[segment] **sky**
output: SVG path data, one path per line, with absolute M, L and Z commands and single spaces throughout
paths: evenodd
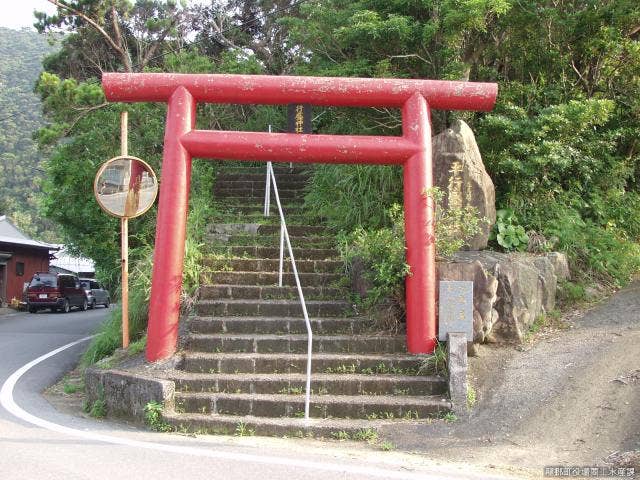
M 3 8 L 0 11 L 0 27 L 5 27 L 15 29 L 26 27 L 36 30 L 32 26 L 36 19 L 33 15 L 33 10 L 44 11 L 50 14 L 54 13 L 56 9 L 53 5 L 46 0 L 0 0 L 0 6 Z M 207 0 L 192 0 L 188 3 L 207 3 Z
M 23 27 L 27 27 L 33 29 L 33 24 L 35 20 L 33 13 L 34 10 L 44 11 L 51 14 L 55 11 L 55 7 L 46 0 L 0 0 L 0 4 L 2 8 L 0 15 L 0 27 L 5 27 L 15 29 L 19 29 Z

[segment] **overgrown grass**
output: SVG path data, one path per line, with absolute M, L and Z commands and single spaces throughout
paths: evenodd
M 255 434 L 255 430 L 248 427 L 245 423 L 241 421 L 236 424 L 234 435 L 240 437 L 250 436 L 254 436 Z
M 156 431 L 162 432 L 166 432 L 172 430 L 171 426 L 165 422 L 162 416 L 163 404 L 158 402 L 153 401 L 146 404 L 144 408 L 145 416 L 145 421 L 150 428 Z
M 88 410 L 88 414 L 92 417 L 97 418 L 104 418 L 106 415 L 106 399 L 98 399 L 92 404 Z
M 458 419 L 458 417 L 452 412 L 446 412 L 442 417 L 443 420 L 447 423 L 452 423 L 457 421 Z
M 340 253 L 345 263 L 347 270 L 351 269 L 354 261 L 362 261 L 367 269 L 365 276 L 371 283 L 371 287 L 367 293 L 366 307 L 377 304 L 385 298 L 391 298 L 402 304 L 404 294 L 402 281 L 409 272 L 409 267 L 406 263 L 405 254 L 403 217 L 401 208 L 397 204 L 388 211 L 391 226 L 375 230 L 366 230 L 360 227 L 351 233 L 338 236 Z
M 150 292 L 152 261 L 152 247 L 146 246 L 140 259 L 135 264 L 130 273 L 129 304 L 129 325 L 130 339 L 135 342 L 141 338 L 146 328 L 148 311 L 148 303 Z M 86 367 L 110 355 L 118 348 L 122 347 L 122 309 L 114 308 L 109 317 L 100 327 L 95 337 L 82 357 L 81 366 Z
M 372 428 L 364 428 L 359 430 L 353 435 L 353 439 L 357 441 L 365 441 L 371 444 L 377 442 L 378 438 L 378 434 L 376 430 Z
M 63 391 L 65 394 L 70 395 L 84 390 L 84 384 L 81 383 L 79 384 L 69 382 L 65 382 L 64 386 L 63 387 Z
M 583 303 L 586 299 L 586 289 L 584 284 L 579 281 L 559 281 L 557 288 L 557 298 L 558 304 L 561 308 Z
M 134 342 L 131 342 L 128 349 L 128 353 L 131 355 L 136 355 L 142 352 L 146 347 L 147 340 L 147 336 L 145 334 L 144 336 Z
M 350 233 L 338 235 L 339 248 L 347 270 L 351 270 L 355 262 L 362 263 L 365 268 L 364 276 L 371 283 L 364 302 L 365 309 L 369 309 L 382 303 L 391 300 L 399 312 L 404 312 L 404 279 L 410 272 L 405 253 L 404 216 L 401 204 L 394 204 L 387 212 L 387 222 L 389 226 L 373 229 L 357 228 Z M 480 223 L 486 220 L 480 218 L 476 209 L 472 207 L 456 208 L 443 208 L 445 196 L 441 190 L 434 188 L 422 194 L 433 198 L 436 214 L 436 249 L 439 257 L 449 257 L 465 245 L 467 241 L 480 231 Z
M 316 168 L 305 199 L 305 205 L 310 213 L 322 218 L 333 228 L 349 232 L 358 227 L 372 229 L 390 225 L 386 212 L 393 204 L 402 202 L 402 167 L 386 166 L 339 165 L 320 165 Z
M 418 371 L 420 375 L 433 374 L 442 374 L 446 375 L 448 371 L 447 368 L 447 352 L 445 343 L 437 342 L 436 348 L 435 348 L 433 353 L 422 360 Z
M 568 254 L 573 272 L 579 272 L 579 278 L 586 281 L 593 280 L 600 282 L 609 283 L 617 287 L 626 285 L 634 275 L 640 271 L 640 237 L 635 238 L 620 224 L 610 222 L 603 224 L 586 219 L 576 209 L 556 207 L 554 217 L 548 222 L 544 231 L 548 236 L 557 238 L 558 248 Z
M 535 319 L 524 336 L 524 342 L 530 342 L 535 338 L 537 334 L 546 329 L 567 329 L 567 324 L 562 319 L 562 313 L 558 310 L 552 310 L 552 311 L 541 314 Z
M 467 408 L 470 410 L 474 407 L 477 401 L 477 393 L 474 387 L 474 386 L 469 383 L 468 382 L 467 389 Z
M 608 102 L 592 99 L 551 106 L 532 115 L 512 106 L 488 116 L 475 127 L 486 164 L 496 184 L 496 197 L 501 207 L 512 209 L 519 219 L 522 230 L 536 232 L 546 239 L 544 247 L 567 253 L 572 270 L 584 284 L 597 283 L 618 287 L 625 285 L 640 269 L 640 192 L 630 186 L 630 158 L 612 157 L 615 149 L 598 133 L 613 112 Z M 393 221 L 385 213 L 396 203 L 402 203 L 402 173 L 398 167 L 322 165 L 316 169 L 305 200 L 308 211 L 326 219 L 329 225 L 354 237 L 349 239 L 352 245 L 366 243 L 369 250 L 375 250 L 375 243 L 388 245 L 392 236 L 399 243 L 402 231 L 393 232 Z M 405 267 L 403 261 L 394 261 L 395 247 L 371 263 L 372 274 L 380 284 L 374 286 L 373 297 L 382 297 L 380 290 L 385 290 L 392 296 L 402 296 L 402 272 Z M 438 254 L 445 257 L 447 248 L 456 245 L 447 238 L 438 245 Z M 436 240 L 443 240 L 443 218 L 438 218 Z M 521 231 L 519 248 L 526 248 L 525 234 L 514 225 L 514 232 Z M 469 223 L 459 215 L 453 215 L 452 219 L 465 227 Z M 572 129 L 558 128 L 558 124 L 572 125 Z
M 104 418 L 107 413 L 107 407 L 105 395 L 103 387 L 99 385 L 98 397 L 93 403 L 85 402 L 83 409 L 87 413 L 91 416 L 95 418 Z

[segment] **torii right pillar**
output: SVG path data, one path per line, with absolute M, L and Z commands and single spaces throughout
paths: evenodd
M 435 211 L 433 199 L 429 192 L 433 185 L 432 142 L 430 110 L 427 102 L 421 94 L 416 93 L 403 105 L 403 136 L 416 147 L 416 152 L 406 160 L 403 167 L 404 185 L 404 202 L 406 254 L 406 262 L 412 268 L 406 280 L 407 349 L 413 353 L 428 353 L 434 350 L 437 337 L 435 304 L 436 306 L 435 223 L 434 219 Z

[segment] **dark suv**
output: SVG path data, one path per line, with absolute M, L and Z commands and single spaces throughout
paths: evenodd
M 34 313 L 39 310 L 49 308 L 54 312 L 61 311 L 65 313 L 69 312 L 71 307 L 77 307 L 82 310 L 87 310 L 88 306 L 88 299 L 85 290 L 82 286 L 77 276 L 69 274 L 58 274 L 54 273 L 38 272 L 32 278 L 29 284 L 27 294 L 27 307 L 29 312 Z

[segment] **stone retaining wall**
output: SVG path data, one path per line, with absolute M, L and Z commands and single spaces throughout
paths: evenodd
M 474 342 L 521 342 L 532 324 L 540 315 L 547 313 L 554 309 L 557 281 L 569 279 L 569 271 L 566 257 L 562 254 L 555 252 L 539 255 L 523 253 L 503 253 L 485 250 L 457 252 L 450 261 L 438 262 L 438 279 L 443 280 L 474 281 Z
M 142 376 L 129 372 L 114 370 L 103 370 L 95 368 L 88 368 L 85 373 L 85 379 L 87 402 L 91 405 L 99 400 L 105 400 L 107 412 L 111 416 L 131 418 L 144 423 L 145 417 L 144 407 L 150 402 L 157 402 L 162 404 L 167 408 L 173 410 L 175 383 L 171 381 Z

